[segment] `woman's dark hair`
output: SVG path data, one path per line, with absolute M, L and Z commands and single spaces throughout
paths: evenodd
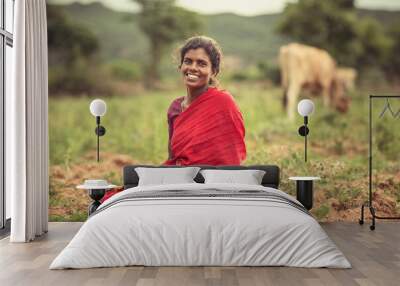
M 217 42 L 213 39 L 205 36 L 195 36 L 188 39 L 185 43 L 180 49 L 180 66 L 182 65 L 184 58 L 185 54 L 190 50 L 194 49 L 203 48 L 207 54 L 211 62 L 212 66 L 212 71 L 216 76 L 220 71 L 220 67 L 223 55 L 220 47 Z M 216 83 L 211 77 L 210 84 L 214 84 Z

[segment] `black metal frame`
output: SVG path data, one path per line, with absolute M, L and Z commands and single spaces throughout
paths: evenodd
M 373 160 L 372 153 L 372 110 L 373 104 L 372 106 L 373 99 L 383 99 L 396 98 L 400 98 L 400 95 L 388 95 L 384 96 L 370 95 L 369 98 L 369 198 L 368 202 L 365 202 L 361 207 L 361 216 L 359 220 L 359 224 L 362 225 L 364 222 L 364 211 L 365 207 L 368 207 L 372 216 L 372 223 L 370 226 L 370 230 L 375 230 L 375 224 L 376 219 L 400 219 L 400 217 L 384 217 L 376 215 L 375 207 L 373 207 L 372 194 L 372 158 Z
M 5 223 L 3 228 L 0 228 L 0 240 L 8 236 L 9 236 L 11 227 L 11 218 L 5 220 Z
M 0 67 L 0 114 L 1 120 L 0 137 L 1 143 L 0 158 L 1 156 L 0 165 L 0 196 L 2 197 L 1 208 L 2 216 L 1 214 L 0 229 L 0 235 L 3 236 L 10 232 L 10 228 L 11 220 L 6 218 L 6 204 L 5 181 L 5 157 L 4 159 L 5 153 L 4 147 L 5 145 L 5 138 L 4 134 L 5 130 L 5 114 L 4 110 L 5 106 L 5 77 L 6 69 L 5 65 L 6 53 L 6 46 L 13 47 L 13 34 L 6 30 L 6 21 L 5 0 L 0 0 L 1 10 L 0 35 L 0 56 L 2 65 Z M 14 6 L 16 1 L 12 0 Z M 13 14 L 15 10 L 13 6 Z

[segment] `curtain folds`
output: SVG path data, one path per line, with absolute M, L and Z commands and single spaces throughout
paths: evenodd
M 48 231 L 48 193 L 49 189 L 48 170 L 48 85 L 46 5 L 45 0 L 21 0 L 15 2 L 15 23 L 14 54 L 13 91 L 8 106 L 10 107 L 6 113 L 6 125 L 7 131 L 6 148 L 7 152 L 6 159 L 6 164 L 9 170 L 5 186 L 11 188 L 12 197 L 11 218 L 11 231 L 10 242 L 28 242 Z

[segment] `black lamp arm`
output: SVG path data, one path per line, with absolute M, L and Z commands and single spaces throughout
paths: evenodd
M 305 162 L 307 162 L 307 136 L 309 133 L 309 128 L 307 127 L 308 123 L 308 116 L 304 116 L 304 125 L 300 126 L 300 128 L 298 130 L 299 135 L 305 137 Z
M 95 133 L 97 136 L 97 162 L 99 162 L 100 158 L 100 156 L 99 152 L 100 146 L 99 137 L 105 135 L 106 131 L 106 129 L 102 126 L 100 124 L 100 116 L 96 116 L 96 123 L 97 127 L 95 129 Z

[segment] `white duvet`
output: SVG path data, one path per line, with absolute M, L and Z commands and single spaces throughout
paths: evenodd
M 184 197 L 120 200 L 138 192 L 178 190 L 188 190 L 204 192 L 208 189 L 224 191 L 260 190 L 285 197 L 298 204 L 295 199 L 278 190 L 261 186 L 230 184 L 181 184 L 137 187 L 126 190 L 112 197 L 100 207 L 98 212 L 87 220 L 72 240 L 50 265 L 50 269 L 103 267 L 135 265 L 157 266 L 276 266 L 349 268 L 352 266 L 313 217 L 291 205 L 273 200 L 266 200 L 262 198 L 230 197 Z

